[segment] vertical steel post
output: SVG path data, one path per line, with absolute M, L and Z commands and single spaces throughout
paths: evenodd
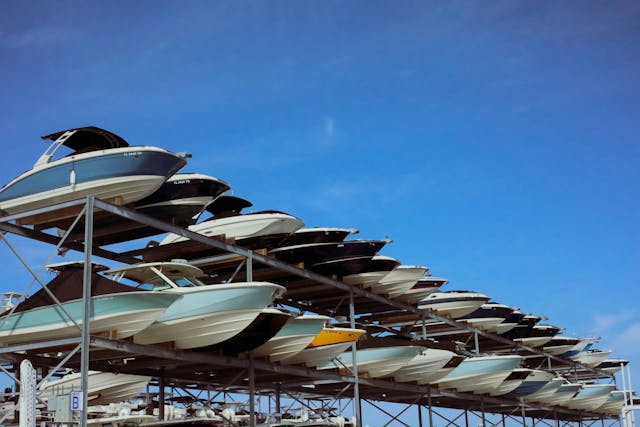
M 246 274 L 248 283 L 253 281 L 253 264 L 252 259 L 253 251 L 249 251 L 247 257 Z
M 433 420 L 432 401 L 431 390 L 429 387 L 428 396 L 428 409 L 429 423 L 429 427 L 433 427 Z
M 482 423 L 482 427 L 486 427 L 486 421 L 484 404 L 484 400 L 482 398 L 481 403 L 481 411 Z
M 281 418 L 281 399 L 280 401 L 281 395 L 281 383 L 277 382 L 279 383 L 276 383 L 275 394 L 275 410 L 276 414 L 280 414 L 277 417 L 279 421 Z
M 250 354 L 249 359 L 249 412 L 250 410 L 249 419 L 249 424 L 251 427 L 255 427 L 256 423 L 255 404 L 255 384 L 254 367 L 253 358 Z
M 354 410 L 356 418 L 356 427 L 362 427 L 361 410 L 361 403 L 360 399 L 358 375 L 357 358 L 357 350 L 355 341 L 351 343 L 352 355 L 352 370 L 354 377 Z M 354 299 L 353 290 L 350 293 L 349 309 L 350 317 L 350 324 L 351 328 L 355 328 L 355 316 Z
M 83 283 L 83 316 L 81 336 L 81 378 L 82 400 L 82 407 L 80 423 L 81 427 L 86 427 L 87 423 L 88 391 L 89 349 L 90 316 L 91 314 L 91 286 L 93 229 L 94 199 L 93 195 L 86 198 L 85 223 L 84 250 Z
M 627 374 L 627 384 L 629 391 L 629 404 L 633 406 L 632 385 L 630 371 L 630 364 L 627 364 L 626 368 Z M 635 427 L 635 411 L 629 411 L 631 425 Z
M 468 427 L 469 427 L 468 411 L 465 408 L 464 412 L 465 422 L 465 426 Z
M 502 427 L 506 427 L 505 415 L 503 414 L 501 414 Z
M 164 373 L 164 369 L 161 369 L 159 379 L 158 377 L 159 383 L 158 406 L 159 410 L 158 415 L 159 421 L 165 421 L 165 404 L 164 406 L 165 398 L 165 392 Z
M 526 413 L 524 404 L 521 398 L 521 409 L 522 423 L 523 427 L 526 427 Z
M 418 423 L 419 427 L 423 427 L 422 414 L 422 406 L 419 402 L 417 406 L 418 414 Z

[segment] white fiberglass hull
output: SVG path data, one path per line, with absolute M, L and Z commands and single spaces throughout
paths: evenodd
M 583 365 L 590 367 L 595 367 L 607 359 L 612 352 L 611 349 L 607 351 L 595 351 L 583 352 L 571 357 L 571 359 Z
M 436 382 L 437 386 L 441 389 L 454 388 L 461 391 L 488 392 L 492 390 L 508 377 L 513 370 L 518 368 L 522 359 L 518 356 L 485 356 L 481 357 L 469 358 L 464 361 L 444 378 Z
M 364 374 L 372 378 L 384 377 L 388 376 L 408 364 L 411 359 L 426 349 L 418 346 L 397 346 L 395 347 L 373 348 L 358 350 L 356 355 L 358 375 Z M 344 369 L 344 368 L 351 369 L 353 365 L 353 356 L 351 350 L 343 353 L 334 360 L 324 365 L 318 366 L 318 369 L 329 369 L 333 368 Z
M 566 405 L 568 408 L 573 409 L 586 410 L 600 407 L 602 405 L 608 400 L 610 392 L 615 391 L 615 385 L 600 385 L 585 385 Z
M 488 393 L 492 396 L 499 396 L 507 394 L 511 392 L 521 385 L 524 379 L 517 379 L 511 380 L 505 379 L 504 381 Z
M 286 290 L 281 286 L 266 282 L 249 282 L 177 288 L 170 291 L 182 294 L 182 299 L 175 303 L 149 327 L 134 336 L 134 342 L 140 344 L 150 344 L 173 341 L 177 349 L 186 349 L 211 346 L 232 338 L 250 325 L 274 299 L 279 294 Z
M 544 337 L 533 337 L 519 338 L 515 338 L 513 341 L 521 343 L 523 345 L 530 347 L 539 347 L 543 346 L 547 343 L 553 339 L 553 336 L 546 336 Z
M 509 331 L 513 329 L 517 326 L 517 323 L 501 323 L 497 325 L 496 325 L 493 331 L 494 334 L 499 335 L 500 335 Z
M 146 328 L 167 310 L 170 305 L 180 298 L 178 294 L 140 291 L 95 296 L 91 298 L 94 314 L 90 319 L 90 334 L 97 334 L 105 333 L 114 338 L 121 339 L 128 338 Z M 45 306 L 22 312 L 17 312 L 0 319 L 0 342 L 7 345 L 80 336 L 80 329 L 56 306 Z M 82 327 L 82 300 L 77 300 L 63 302 L 63 307 L 72 315 L 78 326 Z
M 446 364 L 455 356 L 455 353 L 446 350 L 432 349 L 427 349 L 424 352 L 410 360 L 407 364 L 393 373 L 394 379 L 399 382 L 416 382 L 419 384 L 427 384 L 438 379 L 447 374 L 441 372 Z
M 544 396 L 538 399 L 538 401 L 551 405 L 556 406 L 563 406 L 572 399 L 575 394 L 580 390 L 581 386 L 572 384 L 570 385 L 563 385 L 556 390 L 555 392 L 548 396 Z
M 370 290 L 375 293 L 387 295 L 391 298 L 393 298 L 403 294 L 411 288 L 428 270 L 426 267 L 400 265 L 389 272 L 376 283 L 370 285 Z
M 207 236 L 223 236 L 227 239 L 240 239 L 270 235 L 286 234 L 290 234 L 301 228 L 304 224 L 301 220 L 288 214 L 280 213 L 257 213 L 253 214 L 239 215 L 206 221 L 190 226 L 188 230 Z M 187 240 L 184 237 L 173 234 L 169 234 L 161 241 L 160 245 Z
M 288 321 L 286 325 L 277 334 L 264 344 L 250 352 L 255 357 L 268 357 L 270 361 L 274 362 L 281 361 L 296 355 L 305 349 L 314 339 L 320 332 L 329 318 L 325 316 L 299 316 Z
M 489 332 L 495 332 L 497 327 L 504 319 L 499 317 L 493 318 L 486 317 L 482 318 L 466 319 L 462 320 L 470 326 Z
M 138 395 L 141 390 L 145 388 L 151 377 L 137 375 L 105 372 L 93 371 L 89 371 L 88 380 L 89 387 L 88 392 L 89 403 L 92 405 L 105 405 L 111 403 L 119 402 L 130 399 Z M 65 376 L 58 380 L 45 382 L 41 388 L 40 398 L 47 398 L 54 395 L 66 394 L 72 390 L 80 390 L 81 386 L 81 377 L 79 373 L 73 373 Z
M 346 342 L 321 346 L 315 347 L 308 347 L 291 357 L 287 358 L 282 361 L 283 364 L 303 364 L 308 367 L 314 367 L 329 362 L 347 350 L 352 346 L 352 342 Z
M 536 392 L 523 397 L 524 400 L 529 401 L 544 401 L 551 398 L 559 389 L 563 385 L 565 380 L 561 378 L 555 378 L 551 380 L 544 386 Z
M 472 300 L 459 299 L 452 301 L 440 302 L 428 305 L 429 306 L 419 306 L 420 309 L 431 311 L 439 315 L 448 317 L 455 319 L 466 316 L 479 308 L 486 300 L 479 301 L 477 300 Z
M 363 273 L 348 275 L 343 277 L 343 283 L 353 286 L 358 286 L 368 288 L 377 283 L 389 272 L 387 271 L 379 271 L 375 272 L 371 272 Z

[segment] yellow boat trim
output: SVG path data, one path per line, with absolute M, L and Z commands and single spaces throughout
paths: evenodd
M 366 331 L 360 329 L 344 328 L 324 328 L 307 347 L 316 347 L 341 343 L 357 341 Z

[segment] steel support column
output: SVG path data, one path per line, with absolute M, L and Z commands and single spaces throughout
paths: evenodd
M 84 255 L 83 278 L 83 314 L 81 344 L 81 378 L 82 400 L 82 408 L 80 424 L 82 427 L 86 427 L 87 423 L 88 407 L 88 381 L 89 359 L 89 340 L 91 309 L 91 284 L 92 262 L 93 230 L 94 198 L 91 196 L 86 198 L 85 221 Z
M 249 359 L 249 412 L 250 410 L 249 419 L 249 424 L 251 427 L 255 427 L 256 423 L 255 404 L 255 374 L 253 362 L 253 358 L 250 354 Z
M 362 427 L 362 415 L 358 375 L 357 356 L 357 349 L 355 341 L 351 343 L 352 357 L 352 371 L 354 378 L 354 409 L 356 420 L 356 427 Z M 350 319 L 350 324 L 351 328 L 355 328 L 355 311 L 353 290 L 350 293 L 349 307 Z

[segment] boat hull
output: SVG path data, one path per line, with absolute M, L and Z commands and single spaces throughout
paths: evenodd
M 290 320 L 274 337 L 261 346 L 251 351 L 251 354 L 255 357 L 268 357 L 270 361 L 275 362 L 284 360 L 297 354 L 306 348 L 320 332 L 329 318 L 325 316 L 300 316 Z
M 117 200 L 122 204 L 135 202 L 153 193 L 172 175 L 186 164 L 185 160 L 172 153 L 155 147 L 127 147 L 93 152 L 69 157 L 32 170 L 15 179 L 0 191 L 0 209 L 8 214 L 15 214 L 56 204 L 91 196 L 105 200 Z
M 95 296 L 91 298 L 90 334 L 107 333 L 120 339 L 131 337 L 150 325 L 181 297 L 178 293 L 141 291 Z M 80 330 L 70 321 L 58 306 L 47 306 L 9 315 L 2 318 L 0 329 L 0 342 L 9 345 L 37 341 L 59 339 L 80 336 Z M 73 300 L 62 303 L 63 307 L 72 317 L 78 325 L 82 326 L 82 318 L 83 304 L 82 300 Z
M 373 348 L 358 350 L 356 355 L 357 359 L 357 368 L 359 374 L 365 374 L 373 378 L 388 376 L 408 364 L 410 360 L 425 350 L 425 347 L 415 346 L 395 346 L 389 347 Z M 351 351 L 347 351 L 338 356 L 336 359 L 326 364 L 318 366 L 317 369 L 330 369 L 334 368 L 341 369 L 345 368 L 350 369 L 353 365 L 353 357 Z
M 297 218 L 287 214 L 281 213 L 257 213 L 253 214 L 239 215 L 209 220 L 190 226 L 189 230 L 209 237 L 220 236 L 229 239 L 233 239 L 237 240 L 255 238 L 263 236 L 274 235 L 283 237 L 292 233 L 304 225 L 302 221 Z M 186 240 L 184 237 L 173 234 L 169 234 L 161 241 L 160 245 L 178 242 Z
M 389 272 L 376 283 L 370 285 L 371 292 L 384 295 L 387 295 L 392 298 L 403 294 L 414 286 L 419 279 L 429 270 L 425 267 L 415 266 L 404 266 L 402 265 L 395 268 Z
M 281 286 L 265 282 L 251 282 L 247 283 L 225 284 L 173 289 L 170 292 L 180 292 L 183 297 L 175 303 L 149 327 L 134 336 L 134 343 L 150 344 L 173 341 L 176 348 L 186 349 L 210 346 L 224 341 L 233 337 L 249 326 L 273 300 L 277 294 L 284 293 L 285 289 Z
M 597 385 L 586 385 L 565 405 L 571 409 L 586 410 L 600 407 L 602 405 L 607 401 L 611 392 L 615 390 L 615 385 L 606 384 L 608 385 L 599 384 Z
M 416 382 L 419 384 L 427 384 L 437 379 L 438 373 L 455 355 L 454 353 L 446 350 L 432 349 L 427 349 L 424 352 L 410 360 L 405 366 L 393 373 L 394 379 L 400 382 Z
M 88 392 L 89 404 L 94 405 L 104 405 L 119 402 L 133 398 L 138 395 L 143 388 L 145 388 L 151 377 L 137 375 L 117 373 L 93 371 L 89 371 L 88 376 Z M 65 394 L 72 390 L 81 390 L 81 377 L 79 373 L 66 375 L 66 376 L 58 380 L 47 382 L 41 387 L 42 393 L 39 397 L 46 398 L 55 395 Z
M 513 370 L 518 368 L 522 359 L 518 356 L 489 356 L 485 357 L 469 358 L 465 360 L 445 377 L 435 383 L 441 389 L 453 388 L 462 391 L 466 391 L 492 389 L 498 386 Z

